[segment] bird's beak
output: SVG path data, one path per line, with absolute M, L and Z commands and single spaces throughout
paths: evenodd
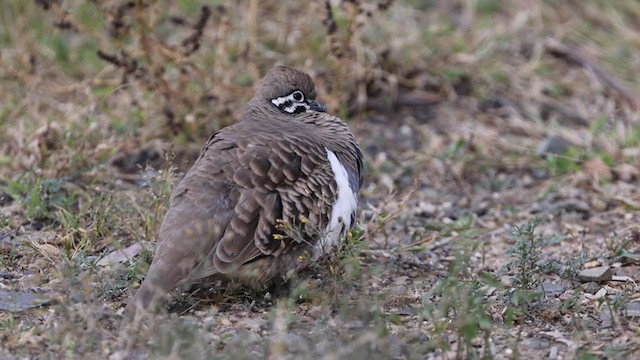
M 322 104 L 321 104 L 314 100 L 310 101 L 309 102 L 310 109 L 315 111 L 322 112 L 326 112 L 327 110 L 327 108 Z

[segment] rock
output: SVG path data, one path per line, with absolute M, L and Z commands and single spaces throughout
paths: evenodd
M 538 287 L 537 291 L 541 291 L 543 292 L 548 296 L 556 297 L 562 294 L 566 290 L 566 286 L 560 284 L 556 284 L 551 282 L 546 281 Z
M 574 212 L 581 213 L 587 215 L 591 215 L 592 209 L 590 205 L 586 202 L 582 200 L 574 199 L 568 199 L 557 202 L 554 206 L 553 211 L 554 215 L 558 215 L 564 212 Z
M 353 330 L 361 330 L 365 328 L 365 326 L 363 322 L 359 320 L 354 320 L 346 323 L 342 326 L 346 329 Z
M 500 283 L 504 286 L 508 288 L 513 286 L 513 282 L 512 277 L 505 275 L 500 278 Z
M 610 266 L 603 266 L 601 267 L 587 269 L 583 270 L 577 275 L 580 280 L 584 282 L 594 281 L 595 282 L 599 282 L 608 281 L 612 279 L 612 272 Z
M 603 287 L 594 294 L 584 294 L 584 296 L 586 299 L 593 300 L 598 300 L 603 298 L 607 295 L 607 291 L 606 288 Z
M 538 146 L 537 151 L 538 155 L 544 158 L 549 154 L 562 154 L 566 153 L 569 148 L 573 146 L 573 144 L 560 136 L 556 135 L 552 135 L 546 137 Z
M 600 322 L 594 324 L 594 330 L 599 330 L 611 328 L 613 324 L 613 320 L 611 314 L 611 312 L 607 309 L 603 309 L 599 314 L 599 318 Z
M 239 326 L 243 327 L 255 332 L 259 331 L 263 329 L 267 328 L 267 322 L 265 319 L 257 318 L 247 318 L 240 320 L 238 323 Z
M 405 306 L 395 311 L 394 313 L 398 315 L 404 316 L 408 316 L 413 314 L 416 312 L 414 308 L 411 306 Z
M 522 340 L 522 345 L 531 349 L 538 350 L 547 349 L 549 348 L 551 344 L 549 340 L 542 338 L 537 338 L 533 337 L 535 338 L 530 338 Z
M 594 268 L 602 266 L 601 264 L 603 264 L 598 260 L 593 260 L 585 263 L 584 262 L 583 268 L 586 269 Z
M 628 304 L 627 303 L 624 314 L 628 317 L 640 317 L 640 302 L 632 302 Z
M 11 205 L 13 202 L 13 197 L 7 193 L 1 190 L 0 191 L 0 206 L 4 206 Z M 0 185 L 7 185 L 3 183 L 5 182 L 0 181 Z
M 629 264 L 640 263 L 640 256 L 639 254 L 631 253 L 624 251 L 620 256 L 619 260 L 624 264 Z
M 607 210 L 608 206 L 607 202 L 604 200 L 596 196 L 592 196 L 590 199 L 589 203 L 592 209 L 598 212 L 603 212 Z
M 112 266 L 119 263 L 124 263 L 130 260 L 139 254 L 144 248 L 149 249 L 152 247 L 149 243 L 142 244 L 140 243 L 136 243 L 124 249 L 119 249 L 108 254 L 99 260 L 96 265 L 105 267 Z
M 27 292 L 17 292 L 0 289 L 0 311 L 21 312 L 28 309 L 40 306 L 51 301 L 44 296 Z
M 583 289 L 585 293 L 594 294 L 595 294 L 599 291 L 601 287 L 598 283 L 591 281 L 589 282 L 587 282 L 582 285 L 582 289 Z

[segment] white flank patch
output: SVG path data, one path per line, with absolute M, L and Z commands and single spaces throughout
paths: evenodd
M 318 258 L 329 251 L 338 241 L 343 234 L 343 228 L 346 233 L 351 227 L 351 217 L 357 208 L 357 199 L 350 186 L 346 169 L 332 151 L 326 149 L 329 162 L 337 184 L 337 199 L 331 211 L 330 222 L 328 227 L 315 247 L 314 256 Z

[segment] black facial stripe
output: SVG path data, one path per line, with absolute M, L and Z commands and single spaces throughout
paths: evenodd
M 305 112 L 307 111 L 307 107 L 306 107 L 302 105 L 297 105 L 294 110 L 293 113 L 296 114 L 300 113 Z
M 280 110 L 289 114 L 297 114 L 309 111 L 311 106 L 305 102 L 301 101 L 296 101 L 293 94 L 287 96 L 278 98 L 271 100 L 271 103 L 277 106 Z

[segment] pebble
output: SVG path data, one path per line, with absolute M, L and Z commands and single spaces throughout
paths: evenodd
M 595 282 L 599 282 L 608 281 L 612 279 L 612 272 L 610 266 L 603 266 L 601 267 L 593 268 L 582 270 L 578 275 L 578 279 L 584 282 L 594 281 Z
M 632 302 L 628 304 L 627 303 L 625 314 L 628 317 L 640 317 L 640 302 Z
M 537 151 L 538 155 L 544 158 L 549 154 L 564 154 L 573 144 L 559 135 L 553 135 L 545 138 L 538 146 Z
M 566 290 L 566 286 L 560 284 L 556 284 L 551 282 L 545 282 L 539 286 L 537 290 L 539 291 L 543 291 L 547 296 L 551 296 L 556 297 L 562 294 Z
M 600 289 L 601 287 L 598 283 L 591 281 L 589 282 L 587 282 L 582 285 L 582 288 L 586 293 L 593 294 L 597 293 Z

